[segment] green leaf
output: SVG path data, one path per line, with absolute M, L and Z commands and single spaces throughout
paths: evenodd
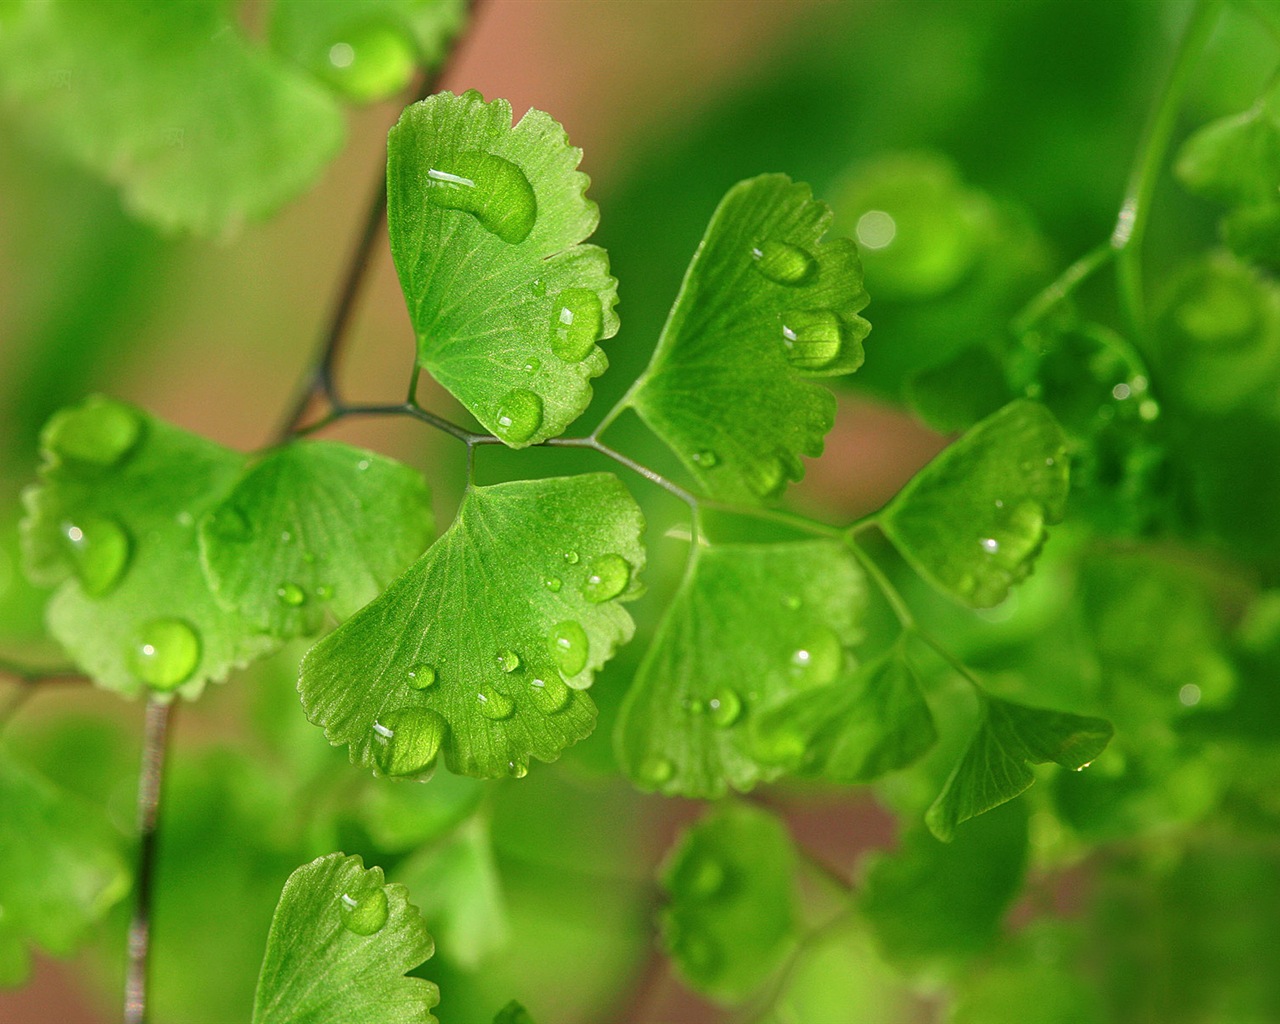
M 917 761 L 938 739 L 933 719 L 900 644 L 884 656 L 860 668 L 851 678 L 813 689 L 801 690 L 766 708 L 752 720 L 752 750 L 763 763 L 782 764 L 791 774 L 849 784 L 867 782 Z
M 617 333 L 616 282 L 609 274 L 607 253 L 599 247 L 579 244 L 597 227 L 599 210 L 584 194 L 590 179 L 576 170 L 582 151 L 569 145 L 563 128 L 543 111 L 530 110 L 513 129 L 511 108 L 505 99 L 487 103 L 473 90 L 460 96 L 442 92 L 408 108 L 390 134 L 388 156 L 388 211 L 391 249 L 418 340 L 418 361 L 487 428 L 512 447 L 523 447 L 559 434 L 586 409 L 591 397 L 590 380 L 604 372 L 608 361 L 596 343 Z
M 13 759 L 0 747 L 0 943 L 7 951 L 0 954 L 0 974 L 15 976 L 22 965 L 18 940 L 24 937 L 56 955 L 65 956 L 73 952 L 87 930 L 129 891 L 130 874 L 123 857 L 122 839 L 98 808 L 70 795 Z
M 643 788 L 696 797 L 719 797 L 729 786 L 742 791 L 780 774 L 776 757 L 762 763 L 750 743 L 750 725 L 756 714 L 794 695 L 849 686 L 856 670 L 847 649 L 861 639 L 860 621 L 867 597 L 863 573 L 848 550 L 830 540 L 766 545 L 718 545 L 694 550 L 694 563 L 668 609 L 623 704 L 614 741 L 624 772 Z
M 644 562 L 642 514 L 623 485 L 609 473 L 512 483 L 470 489 L 452 527 L 384 593 L 309 651 L 302 665 L 299 689 L 309 720 L 324 727 L 331 744 L 349 744 L 351 760 L 388 775 L 416 775 L 430 768 L 441 748 L 450 771 L 483 778 L 525 773 L 530 755 L 549 762 L 593 729 L 596 710 L 585 690 L 598 670 L 633 633 L 632 619 L 616 601 L 638 594 L 637 576 Z
M 519 1001 L 512 1000 L 501 1009 L 494 1019 L 494 1024 L 535 1024 L 534 1019 Z
M 804 472 L 797 455 L 818 456 L 834 419 L 835 399 L 830 391 L 805 379 L 849 373 L 860 367 L 869 324 L 857 314 L 868 304 L 856 247 L 849 239 L 821 240 L 832 216 L 825 205 L 812 199 L 809 188 L 782 175 L 764 175 L 735 185 L 721 202 L 690 265 L 651 362 L 629 399 L 638 414 L 678 455 L 707 494 L 723 499 L 753 501 L 773 497 Z
M 429 542 L 433 526 L 427 489 L 419 473 L 390 459 L 339 443 L 302 441 L 274 450 L 255 466 L 200 524 L 200 546 L 206 570 L 218 600 L 260 630 L 283 639 L 320 630 L 326 607 L 344 619 L 369 602 L 419 554 Z
M 952 843 L 940 843 L 922 827 L 904 833 L 899 850 L 878 856 L 870 866 L 858 902 L 887 957 L 907 965 L 925 964 L 940 958 L 970 955 L 981 951 L 993 941 L 1005 912 L 1021 888 L 1027 855 L 1027 811 L 1021 804 L 1010 804 L 981 818 L 960 833 Z
M 1106 747 L 1114 733 L 1111 724 L 1104 719 L 1027 706 L 983 694 L 982 717 L 978 731 L 938 797 L 925 816 L 932 833 L 945 842 L 953 839 L 957 825 L 1016 797 L 1032 785 L 1034 778 L 1030 765 L 1053 762 L 1076 771 L 1088 766 Z
M 1192 193 L 1228 206 L 1252 206 L 1276 203 L 1276 183 L 1280 178 L 1280 82 L 1261 96 L 1249 110 L 1214 121 L 1195 132 L 1184 144 L 1175 163 L 1175 173 L 1183 185 Z
M 983 609 L 1001 603 L 1012 587 L 1028 575 L 1047 535 L 1045 526 L 1060 521 L 1067 501 L 1069 469 L 1064 432 L 1043 406 L 1018 399 L 984 420 L 945 450 L 910 481 L 879 516 L 882 529 L 911 565 L 936 587 L 965 604 Z
M 24 495 L 28 514 L 22 525 L 26 570 L 34 582 L 59 586 L 47 608 L 48 629 L 80 666 L 104 687 L 132 697 L 148 687 L 163 692 L 178 688 L 185 697 L 197 697 L 206 680 L 222 680 L 230 669 L 268 651 L 274 644 L 215 601 L 200 566 L 196 523 L 231 490 L 243 469 L 245 457 L 151 417 L 123 403 L 95 395 L 54 415 L 43 432 L 41 482 Z
M 275 0 L 271 8 L 270 39 L 273 49 L 291 59 L 352 100 L 365 103 L 389 98 L 409 85 L 418 68 L 435 69 L 443 59 L 448 45 L 461 28 L 467 11 L 463 0 Z
M 477 780 L 441 772 L 433 778 L 430 785 L 385 785 L 379 780 L 367 780 L 353 810 L 356 819 L 381 850 L 396 853 L 407 853 L 448 834 L 476 812 L 485 794 L 484 784 Z M 296 717 L 296 701 L 292 709 Z
M 340 110 L 320 84 L 275 63 L 248 43 L 223 0 L 127 0 L 104 5 L 62 0 L 22 4 L 6 20 L 0 39 L 0 94 L 21 121 L 85 167 L 121 188 L 126 204 L 139 215 L 162 226 L 207 235 L 225 234 L 247 219 L 261 218 L 306 188 L 341 145 L 344 129 Z
M 254 1004 L 252 1024 L 436 1024 L 430 1010 L 439 1003 L 438 987 L 425 979 L 403 976 L 431 957 L 435 948 L 419 910 L 408 902 L 403 886 L 384 883 L 381 868 L 365 869 L 361 858 L 334 853 L 296 869 L 286 882 L 272 922 Z
M 663 944 L 685 980 L 698 991 L 724 1003 L 743 1000 L 763 985 L 783 962 L 796 937 L 796 910 L 792 876 L 797 861 L 785 826 L 768 812 L 744 805 L 728 805 L 713 812 L 682 834 L 661 872 L 661 884 L 671 899 L 661 914 Z

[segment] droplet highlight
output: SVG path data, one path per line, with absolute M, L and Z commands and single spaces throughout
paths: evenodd
M 790 674 L 797 684 L 805 688 L 829 685 L 836 680 L 843 663 L 844 652 L 840 640 L 831 629 L 820 625 L 812 625 L 802 635 L 799 642 L 792 650 L 789 657 Z
M 582 288 L 570 288 L 560 292 L 553 303 L 550 330 L 550 343 L 552 351 L 562 361 L 572 363 L 580 362 L 588 356 L 601 336 L 603 328 L 603 315 L 601 301 L 596 292 Z
M 191 625 L 181 619 L 159 619 L 148 624 L 139 632 L 130 657 L 133 672 L 139 680 L 154 689 L 161 691 L 172 690 L 192 676 L 199 662 L 201 647 L 198 634 Z
M 552 628 L 549 638 L 549 651 L 558 668 L 566 675 L 573 676 L 581 672 L 587 665 L 589 650 L 589 641 L 584 629 L 578 622 L 570 620 L 559 623 Z
M 710 719 L 717 727 L 728 728 L 734 725 L 741 718 L 743 710 L 743 701 L 736 691 L 730 688 L 720 688 L 707 703 L 707 708 Z
M 613 598 L 622 593 L 629 584 L 631 576 L 631 566 L 621 555 L 610 553 L 596 558 L 591 564 L 581 590 L 587 600 L 593 603 L 600 603 Z
M 92 597 L 100 597 L 110 592 L 122 577 L 128 564 L 131 546 L 128 534 L 116 520 L 108 517 L 86 516 L 62 524 L 62 536 L 72 563 L 73 570 L 85 593 Z
M 757 271 L 767 279 L 775 283 L 790 286 L 798 286 L 812 278 L 817 268 L 815 259 L 803 249 L 790 243 L 773 240 L 767 240 L 752 248 L 750 254 Z
M 306 593 L 297 583 L 287 582 L 280 585 L 276 592 L 278 600 L 287 607 L 296 608 L 304 604 L 306 600 Z
M 508 392 L 499 403 L 495 413 L 495 433 L 505 441 L 517 444 L 528 441 L 537 431 L 542 424 L 543 414 L 543 401 L 538 395 L 528 389 L 518 388 Z
M 518 244 L 527 238 L 536 222 L 537 204 L 533 188 L 522 170 L 510 161 L 483 151 L 460 152 L 442 162 L 444 166 L 428 170 L 427 201 L 440 208 L 461 211 L 471 215 L 487 230 L 509 244 Z

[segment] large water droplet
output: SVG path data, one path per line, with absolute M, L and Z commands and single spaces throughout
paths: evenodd
M 803 633 L 799 642 L 791 653 L 789 661 L 792 678 L 802 687 L 815 687 L 828 685 L 836 680 L 842 665 L 844 653 L 840 640 L 832 630 L 822 625 L 811 625 Z
M 201 650 L 199 636 L 191 625 L 179 619 L 160 619 L 151 622 L 140 630 L 131 652 L 132 669 L 138 678 L 153 689 L 164 691 L 172 690 L 192 676 L 198 664 Z
M 530 439 L 542 425 L 543 407 L 542 399 L 529 389 L 517 388 L 508 392 L 499 403 L 495 413 L 495 431 L 500 438 L 511 443 L 522 443 Z
M 297 583 L 287 582 L 279 585 L 276 592 L 278 600 L 283 604 L 289 607 L 298 607 L 304 604 L 306 600 L 305 591 Z
M 373 739 L 375 760 L 382 773 L 391 776 L 412 776 L 422 773 L 434 763 L 447 730 L 446 720 L 437 712 L 423 708 L 407 707 L 392 711 L 382 716 L 375 722 Z
M 505 242 L 517 245 L 528 236 L 536 220 L 537 206 L 534 192 L 525 174 L 512 162 L 483 151 L 468 151 L 445 159 L 441 169 L 432 168 L 427 172 L 430 184 L 427 194 L 428 201 L 441 208 L 463 211 L 474 216 L 481 225 Z
M 409 683 L 412 688 L 420 690 L 428 689 L 437 682 L 437 672 L 431 664 L 424 662 L 418 662 L 411 667 L 407 674 Z
M 723 728 L 731 727 L 740 719 L 743 709 L 743 701 L 736 691 L 728 687 L 719 689 L 709 701 L 707 706 L 712 722 L 717 726 Z
M 812 256 L 803 249 L 790 243 L 768 239 L 750 250 L 755 268 L 767 279 L 776 283 L 791 286 L 801 285 L 814 275 L 817 265 Z
M 508 674 L 514 672 L 520 668 L 521 664 L 520 656 L 514 650 L 508 649 L 504 649 L 496 655 L 496 662 L 501 671 Z
M 837 315 L 827 310 L 790 311 L 782 318 L 782 335 L 788 361 L 797 368 L 803 370 L 820 370 L 830 365 L 840 354 L 844 342 L 843 326 Z
M 571 698 L 571 690 L 558 676 L 552 675 L 546 679 L 538 678 L 531 680 L 530 687 L 534 705 L 545 714 L 554 714 L 564 709 L 568 704 Z
M 590 565 L 587 576 L 583 584 L 582 591 L 589 602 L 598 603 L 611 599 L 622 593 L 630 582 L 631 566 L 621 555 L 610 553 L 596 558 Z
M 670 760 L 661 755 L 654 754 L 647 757 L 641 765 L 639 771 L 639 778 L 642 783 L 654 787 L 662 785 L 671 779 L 674 773 L 674 766 Z
M 385 926 L 389 912 L 388 900 L 384 889 L 380 887 L 358 896 L 343 893 L 339 898 L 339 914 L 343 925 L 350 931 L 358 935 L 367 936 L 375 934 Z
M 549 639 L 549 649 L 552 657 L 561 671 L 568 676 L 578 675 L 587 665 L 589 651 L 589 641 L 584 629 L 578 622 L 571 620 L 559 623 L 552 628 Z
M 590 289 L 570 288 L 560 292 L 553 303 L 550 330 L 550 342 L 553 353 L 564 362 L 579 362 L 590 354 L 602 332 L 603 324 L 602 306 L 598 295 Z
M 517 761 L 508 761 L 507 770 L 509 776 L 516 779 L 524 779 L 528 774 L 528 768 L 527 764 Z
M 502 720 L 508 718 L 514 713 L 515 707 L 514 701 L 508 696 L 492 688 L 487 688 L 476 695 L 480 711 L 483 716 L 492 720 Z
M 43 437 L 45 445 L 63 459 L 103 466 L 116 465 L 136 446 L 142 431 L 142 419 L 134 410 L 123 404 L 101 396 L 92 396 L 76 407 L 62 410 L 53 417 L 45 429 Z
M 73 569 L 86 594 L 97 598 L 109 592 L 121 578 L 127 566 L 130 552 L 130 539 L 124 528 L 116 521 L 108 517 L 86 516 L 62 524 L 62 534 L 72 561 Z

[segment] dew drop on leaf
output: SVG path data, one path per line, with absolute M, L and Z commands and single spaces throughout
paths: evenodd
M 496 655 L 496 662 L 501 671 L 508 674 L 514 672 L 520 668 L 521 664 L 521 659 L 517 652 L 510 649 L 505 649 Z
M 727 728 L 735 724 L 741 716 L 743 709 L 743 702 L 737 692 L 730 688 L 725 687 L 718 690 L 708 703 L 708 712 L 713 723 L 718 727 Z
M 693 462 L 703 468 L 712 468 L 718 465 L 720 460 L 717 454 L 713 450 L 705 449 L 693 453 L 692 458 Z
M 420 690 L 428 689 L 437 682 L 437 672 L 433 666 L 424 662 L 418 662 L 407 672 L 409 684 L 412 688 Z
M 564 362 L 577 363 L 591 353 L 603 330 L 603 317 L 600 298 L 593 290 L 582 288 L 569 288 L 560 292 L 553 303 L 550 327 L 550 343 L 553 353 Z
M 983 538 L 980 543 L 984 551 L 990 553 L 994 553 L 998 552 L 1000 546 L 998 540 L 991 538 Z
M 508 696 L 491 688 L 487 688 L 477 694 L 480 712 L 486 718 L 497 721 L 508 718 L 514 713 L 515 705 L 513 700 Z
M 750 250 L 751 258 L 756 269 L 768 280 L 782 285 L 799 286 L 812 277 L 816 269 L 816 263 L 811 255 L 799 247 L 789 243 L 768 239 Z
M 549 639 L 549 648 L 551 656 L 563 673 L 570 676 L 576 675 L 584 669 L 587 663 L 589 651 L 589 641 L 584 629 L 578 622 L 570 620 L 559 623 L 553 627 Z
M 571 696 L 570 688 L 558 676 L 552 675 L 548 679 L 536 678 L 531 680 L 530 688 L 534 705 L 545 714 L 554 714 L 564 709 L 569 703 Z
M 130 541 L 127 532 L 117 521 L 108 517 L 87 516 L 62 524 L 62 535 L 71 558 L 73 569 L 86 594 L 97 598 L 107 594 L 121 578 L 127 566 L 130 552 Z
M 781 459 L 776 455 L 770 455 L 750 461 L 743 469 L 745 480 L 751 491 L 761 498 L 769 498 L 777 496 L 782 490 L 786 481 L 785 468 Z
M 142 430 L 142 421 L 136 412 L 124 404 L 96 396 L 75 407 L 62 410 L 53 417 L 45 431 L 45 445 L 64 459 L 106 467 L 117 464 L 136 446 Z
M 528 766 L 522 762 L 514 761 L 509 761 L 507 767 L 508 775 L 513 778 L 518 779 L 525 778 L 528 774 Z
M 512 162 L 486 152 L 471 151 L 459 153 L 448 159 L 447 166 L 427 170 L 431 185 L 427 194 L 428 201 L 437 207 L 465 212 L 473 216 L 487 230 L 507 243 L 518 244 L 528 236 L 536 221 L 537 205 L 534 191 L 523 171 Z
M 782 317 L 782 335 L 788 361 L 799 370 L 820 370 L 830 365 L 840 354 L 844 342 L 843 325 L 834 313 L 825 310 L 790 311 Z
M 531 357 L 522 365 L 522 370 L 527 374 L 531 375 L 536 374 L 541 367 L 541 361 L 536 357 Z
M 200 658 L 200 639 L 192 626 L 180 619 L 159 619 L 147 624 L 139 633 L 131 651 L 132 669 L 139 680 L 156 690 L 167 691 L 177 687 L 194 673 Z
M 408 707 L 389 712 L 374 723 L 375 760 L 381 771 L 388 776 L 410 776 L 419 774 L 431 766 L 436 758 L 447 729 L 447 723 L 441 715 L 429 709 Z
M 561 589 L 562 585 L 562 580 L 558 577 L 551 576 L 544 580 L 544 585 L 546 589 L 554 593 L 558 593 Z
M 389 908 L 385 890 L 380 887 L 358 897 L 354 897 L 344 892 L 339 898 L 339 915 L 344 927 L 355 934 L 363 936 L 373 935 L 383 928 L 388 918 Z
M 613 598 L 622 593 L 630 582 L 631 572 L 631 565 L 619 555 L 611 553 L 600 556 L 592 562 L 582 588 L 584 596 L 592 603 L 600 603 Z
M 652 786 L 659 786 L 671 779 L 674 773 L 674 767 L 671 761 L 662 755 L 650 755 L 641 765 L 639 771 L 640 782 Z
M 837 679 L 843 660 L 843 649 L 839 639 L 831 629 L 821 625 L 813 625 L 808 627 L 791 653 L 789 660 L 790 673 L 795 682 L 805 688 L 829 685 Z
M 281 603 L 289 607 L 298 607 L 304 604 L 306 600 L 305 591 L 297 583 L 287 582 L 279 585 L 276 592 L 277 597 Z
M 495 414 L 496 432 L 501 439 L 514 443 L 523 443 L 534 435 L 542 423 L 543 407 L 542 399 L 532 391 L 518 387 L 508 392 L 499 403 Z
M 579 560 L 579 556 L 577 552 L 573 550 L 570 550 L 565 552 L 563 556 L 564 560 L 567 564 L 577 564 Z
M 315 594 L 318 600 L 325 601 L 330 600 L 334 595 L 334 588 L 328 584 L 318 584 L 315 590 Z

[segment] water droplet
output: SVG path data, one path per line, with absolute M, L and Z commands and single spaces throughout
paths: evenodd
M 74 572 L 86 594 L 93 597 L 100 597 L 108 593 L 121 578 L 127 566 L 130 552 L 130 539 L 124 528 L 116 521 L 108 517 L 85 516 L 62 524 L 62 534 L 72 562 Z
M 803 370 L 820 370 L 830 365 L 840 354 L 844 340 L 842 323 L 834 313 L 824 310 L 794 311 L 784 314 L 782 321 L 782 335 L 788 361 L 797 368 Z
M 670 780 L 674 774 L 674 766 L 670 760 L 660 755 L 650 755 L 641 765 L 639 771 L 640 782 L 650 786 L 659 786 Z
M 714 451 L 707 449 L 694 452 L 691 457 L 693 462 L 703 468 L 713 468 L 719 464 L 719 458 Z
M 132 670 L 140 680 L 154 689 L 164 691 L 173 689 L 191 677 L 199 663 L 201 649 L 198 635 L 191 625 L 179 619 L 160 619 L 147 624 L 138 634 L 131 653 Z
M 388 900 L 384 889 L 379 887 L 357 897 L 344 892 L 340 897 L 339 915 L 343 925 L 351 932 L 364 936 L 373 935 L 383 928 L 388 918 L 389 911 Z
M 488 688 L 476 694 L 480 712 L 483 716 L 492 720 L 502 720 L 508 718 L 514 713 L 515 707 L 514 701 L 508 696 L 492 688 Z
M 769 498 L 777 496 L 786 485 L 786 473 L 782 459 L 776 455 L 770 455 L 749 462 L 743 469 L 746 482 L 751 491 L 761 498 Z
M 495 411 L 495 431 L 502 440 L 517 444 L 527 441 L 534 435 L 542 424 L 543 410 L 543 400 L 532 391 L 520 388 L 510 390 L 503 398 Z
M 602 333 L 603 317 L 601 302 L 595 291 L 582 288 L 570 288 L 560 292 L 553 303 L 550 327 L 550 342 L 553 353 L 563 361 L 573 363 L 581 361 L 591 352 Z
M 356 470 L 359 472 L 366 472 L 370 467 L 371 463 L 369 459 L 360 459 L 356 465 Z
M 541 297 L 546 295 L 547 291 L 547 286 L 545 281 L 540 278 L 535 278 L 530 284 L 530 291 L 536 296 Z
M 1151 399 L 1145 399 L 1139 404 L 1138 411 L 1139 415 L 1142 420 L 1149 422 L 1153 421 L 1159 417 L 1160 413 L 1160 408 L 1157 402 Z
M 521 366 L 524 373 L 532 375 L 536 373 L 541 367 L 541 361 L 536 357 L 531 357 Z
M 437 682 L 437 672 L 431 664 L 424 662 L 418 662 L 411 667 L 407 674 L 410 686 L 415 689 L 420 690 L 428 689 Z
M 298 607 L 305 603 L 306 599 L 305 591 L 297 583 L 286 582 L 277 587 L 276 593 L 280 603 L 290 607 Z
M 496 661 L 502 672 L 509 674 L 519 669 L 521 665 L 521 660 L 517 652 L 509 649 L 505 649 L 496 655 Z
M 568 704 L 571 698 L 571 690 L 559 677 L 552 675 L 546 679 L 537 678 L 531 681 L 530 686 L 534 705 L 545 714 L 554 714 L 564 709 Z
M 558 577 L 551 576 L 544 580 L 544 587 L 551 592 L 556 593 L 560 591 L 562 586 L 562 580 Z
M 708 709 L 712 722 L 717 726 L 723 728 L 731 727 L 740 719 L 743 709 L 743 703 L 737 692 L 730 688 L 720 688 L 708 703 Z
M 1120 401 L 1128 399 L 1132 392 L 1129 384 L 1122 382 L 1116 384 L 1111 391 L 1112 396 L 1115 400 Z
M 318 584 L 315 589 L 315 594 L 318 600 L 323 601 L 330 600 L 334 595 L 334 588 L 328 584 Z
M 892 243 L 896 235 L 896 222 L 892 215 L 883 210 L 868 210 L 860 216 L 856 224 L 855 231 L 858 243 L 868 249 L 875 250 L 883 249 Z
M 984 538 L 979 542 L 984 550 L 989 553 L 994 553 L 998 551 L 1000 546 L 998 541 L 993 538 Z
M 559 623 L 552 628 L 549 639 L 549 649 L 552 657 L 561 671 L 568 676 L 578 675 L 587 665 L 589 651 L 589 641 L 584 629 L 578 622 L 570 620 Z
M 1178 697 L 1181 704 L 1187 707 L 1191 707 L 1200 703 L 1202 696 L 1201 688 L 1195 684 L 1185 684 L 1179 690 Z
M 994 503 L 994 507 L 998 509 L 1002 509 L 1005 505 L 1004 501 L 1000 499 L 996 499 Z
M 142 431 L 142 419 L 134 410 L 122 403 L 100 396 L 92 396 L 78 406 L 62 410 L 51 419 L 43 434 L 44 444 L 61 458 L 105 467 L 117 464 L 136 447 Z
M 380 770 L 388 776 L 412 776 L 422 773 L 434 763 L 447 730 L 447 723 L 441 715 L 429 709 L 413 707 L 405 707 L 390 712 L 380 717 L 374 725 L 374 757 Z
M 535 194 L 525 174 L 512 162 L 483 151 L 468 151 L 447 158 L 444 169 L 430 169 L 427 173 L 430 185 L 427 194 L 428 201 L 438 207 L 465 212 L 473 216 L 487 230 L 509 244 L 518 244 L 528 236 L 536 221 L 537 209 Z
M 801 285 L 814 274 L 817 266 L 812 256 L 804 250 L 790 243 L 770 239 L 751 249 L 750 253 L 755 267 L 765 278 L 776 283 L 791 286 Z
M 570 550 L 565 552 L 563 556 L 564 560 L 567 564 L 577 564 L 579 560 L 579 556 L 577 552 L 573 550 Z
M 508 774 L 511 778 L 520 779 L 525 778 L 528 774 L 528 766 L 521 762 L 513 761 L 509 761 L 507 766 Z
M 832 630 L 822 625 L 810 625 L 790 655 L 790 669 L 792 677 L 803 687 L 815 687 L 828 685 L 835 681 L 842 665 L 844 653 L 840 640 Z
M 631 576 L 631 565 L 618 554 L 611 553 L 600 556 L 592 562 L 582 588 L 583 595 L 592 603 L 600 603 L 613 598 L 622 593 L 629 584 Z
M 288 530 L 283 530 L 281 533 L 281 542 L 288 544 L 293 542 L 294 536 L 292 532 Z

